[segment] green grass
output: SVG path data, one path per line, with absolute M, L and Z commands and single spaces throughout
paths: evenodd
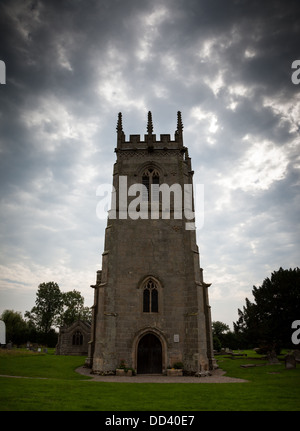
M 58 356 L 50 354 L 40 354 L 23 351 L 13 351 L 0 354 L 0 374 L 6 374 L 18 376 L 25 376 L 30 378 L 13 378 L 1 377 L 0 410 L 5 411 L 29 410 L 36 411 L 40 410 L 45 411 L 84 411 L 88 410 L 97 411 L 228 411 L 268 411 L 300 410 L 300 365 L 294 370 L 285 370 L 284 365 L 269 365 L 245 369 L 239 366 L 244 363 L 264 363 L 258 359 L 231 359 L 224 357 L 219 357 L 219 366 L 228 372 L 225 375 L 247 379 L 249 383 L 193 384 L 173 383 L 169 384 L 117 383 L 109 383 L 93 382 L 76 373 L 74 369 L 83 364 L 84 357 Z M 259 356 L 252 352 L 251 357 Z
M 24 349 L 17 349 L 9 351 L 0 350 L 0 374 L 5 375 L 46 378 L 81 380 L 86 378 L 73 371 L 84 363 L 84 358 L 79 356 L 66 356 L 54 355 L 54 349 L 47 354 L 28 351 Z

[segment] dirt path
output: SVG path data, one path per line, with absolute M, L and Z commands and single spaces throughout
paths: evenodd
M 75 370 L 80 374 L 92 377 L 92 380 L 85 380 L 88 382 L 92 381 L 101 382 L 107 382 L 114 383 L 112 382 L 141 383 L 243 383 L 248 381 L 243 379 L 228 377 L 224 375 L 225 373 L 223 370 L 219 369 L 212 371 L 212 376 L 201 377 L 179 376 L 175 377 L 171 377 L 160 375 L 138 375 L 130 377 L 122 376 L 102 376 L 90 374 L 90 368 L 80 367 Z

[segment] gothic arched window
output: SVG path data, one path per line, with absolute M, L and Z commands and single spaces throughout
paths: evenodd
M 73 334 L 72 339 L 72 344 L 75 345 L 82 345 L 83 343 L 83 337 L 82 333 L 78 330 Z
M 143 290 L 143 312 L 158 312 L 158 289 L 157 285 L 154 281 L 152 278 L 148 279 L 144 285 Z
M 152 168 L 148 168 L 143 172 L 142 177 L 142 183 L 146 188 L 143 193 L 143 201 L 150 201 L 154 202 L 159 200 L 159 174 L 157 170 Z M 147 189 L 147 194 L 146 192 Z

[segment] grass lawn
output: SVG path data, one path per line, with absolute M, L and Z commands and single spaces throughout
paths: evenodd
M 230 360 L 224 356 L 218 358 L 220 368 L 226 370 L 228 376 L 243 378 L 250 381 L 246 383 L 194 384 L 173 383 L 169 384 L 151 383 L 110 383 L 92 382 L 89 377 L 85 378 L 74 371 L 78 366 L 83 365 L 84 357 L 58 356 L 51 354 L 41 354 L 18 350 L 6 351 L 0 351 L 0 374 L 29 377 L 27 378 L 14 378 L 0 377 L 0 411 L 7 411 L 29 410 L 36 411 L 88 411 L 209 411 L 300 411 L 300 369 L 299 364 L 295 370 L 286 370 L 283 363 L 279 365 L 269 365 L 252 368 L 240 368 L 242 363 L 263 363 L 254 352 L 250 352 L 252 358 Z

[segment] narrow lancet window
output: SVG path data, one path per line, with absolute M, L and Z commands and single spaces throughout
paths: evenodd
M 142 179 L 142 183 L 144 187 L 143 189 L 142 200 L 144 201 L 148 201 L 149 197 L 149 177 L 145 175 L 143 175 Z
M 81 332 L 80 331 L 76 331 L 73 335 L 72 340 L 72 344 L 75 345 L 82 345 L 83 343 L 83 336 Z
M 156 283 L 151 279 L 149 279 L 144 286 L 143 295 L 143 312 L 148 312 L 157 313 L 158 311 L 158 292 Z
M 144 172 L 142 176 L 142 184 L 146 187 L 144 190 L 143 197 L 143 201 L 153 202 L 154 201 L 158 201 L 159 199 L 159 174 L 157 170 L 152 168 L 147 168 Z M 146 193 L 146 188 L 148 192 Z

